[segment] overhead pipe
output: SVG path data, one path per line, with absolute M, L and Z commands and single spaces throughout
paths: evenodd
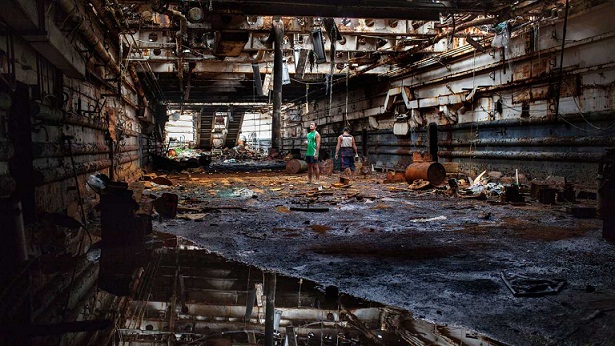
M 102 42 L 91 28 L 87 26 L 80 26 L 80 31 L 88 44 L 93 47 L 95 52 L 101 60 L 111 68 L 113 72 L 119 75 L 121 71 L 120 67 L 109 52 L 104 46 Z M 66 14 L 68 19 L 76 23 L 83 23 L 85 16 L 76 5 L 76 2 L 72 0 L 57 0 L 57 2 Z
M 464 23 L 458 26 L 454 29 L 448 30 L 435 36 L 431 39 L 417 45 L 413 48 L 403 52 L 402 54 L 378 62 L 358 71 L 357 74 L 362 74 L 381 66 L 399 61 L 404 59 L 427 47 L 428 47 L 449 36 L 454 31 L 459 31 L 475 26 L 485 25 L 490 24 L 494 24 L 498 22 L 498 18 L 492 17 L 494 18 L 483 18 Z
M 278 150 L 282 149 L 281 134 L 281 114 L 282 92 L 283 56 L 282 48 L 284 32 L 283 23 L 279 20 L 273 22 L 273 28 L 275 39 L 273 77 L 274 81 L 273 86 L 273 105 L 272 128 L 272 148 Z

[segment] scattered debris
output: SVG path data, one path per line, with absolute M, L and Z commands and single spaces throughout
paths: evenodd
M 190 220 L 195 221 L 200 221 L 204 220 L 207 215 L 206 213 L 197 213 L 193 214 L 183 214 L 177 215 L 177 218 Z
M 573 215 L 574 217 L 579 218 L 594 218 L 596 215 L 596 209 L 595 207 L 580 205 L 572 205 L 574 206 L 570 206 L 566 207 L 566 212 Z
M 157 199 L 153 202 L 153 206 L 161 217 L 166 218 L 175 218 L 177 213 L 178 199 L 178 194 L 163 193 L 161 197 Z
M 405 174 L 402 172 L 389 171 L 386 173 L 386 177 L 383 183 L 385 184 L 389 184 L 406 182 Z
M 431 186 L 431 183 L 428 181 L 420 179 L 416 179 L 418 180 L 415 180 L 407 187 L 411 190 L 422 190 L 427 188 Z
M 161 185 L 169 186 L 173 186 L 173 182 L 169 179 L 164 176 L 158 176 L 154 178 L 151 181 L 156 184 Z
M 518 185 L 509 185 L 505 187 L 504 201 L 508 202 L 517 203 L 522 203 L 525 201 L 523 196 L 521 196 Z
M 437 217 L 429 218 L 415 219 L 409 221 L 413 222 L 418 223 L 423 223 L 437 221 L 442 221 L 447 220 L 447 217 L 442 215 Z
M 541 203 L 546 204 L 555 204 L 556 202 L 556 195 L 558 190 L 554 188 L 546 187 L 542 187 L 538 192 L 538 199 Z
M 533 297 L 559 293 L 566 283 L 566 280 L 560 279 L 555 279 L 533 278 L 518 274 L 503 272 L 501 272 L 501 277 L 505 284 L 511 291 L 515 297 Z
M 485 213 L 480 213 L 478 216 L 478 218 L 485 220 L 489 220 L 491 218 L 492 214 L 491 212 L 487 212 Z

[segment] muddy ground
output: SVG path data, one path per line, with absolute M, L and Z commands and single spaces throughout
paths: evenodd
M 164 191 L 180 194 L 180 210 L 178 218 L 155 221 L 154 229 L 184 237 L 215 253 L 265 269 L 339 287 L 341 292 L 409 310 L 418 318 L 438 323 L 467 327 L 511 345 L 611 345 L 615 339 L 615 247 L 601 239 L 601 221 L 596 219 L 576 219 L 564 212 L 565 205 L 543 205 L 533 201 L 524 206 L 504 205 L 449 196 L 444 190 L 410 191 L 406 183 L 382 184 L 384 174 L 376 174 L 354 179 L 350 187 L 333 187 L 340 179 L 335 175 L 323 178 L 319 185 L 307 185 L 305 174 L 291 175 L 283 172 L 168 175 L 175 185 L 171 187 L 156 186 L 144 193 L 159 197 Z M 557 294 L 538 297 L 514 297 L 501 278 L 503 272 L 542 278 L 566 280 L 566 286 Z M 329 208 L 324 212 L 290 210 L 296 208 Z

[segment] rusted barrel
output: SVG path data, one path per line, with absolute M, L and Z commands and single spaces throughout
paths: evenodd
M 446 176 L 446 172 L 444 167 L 440 163 L 434 162 L 418 162 L 409 165 L 405 172 L 405 177 L 406 181 L 410 184 L 415 180 L 420 179 L 429 181 L 433 185 L 439 185 L 444 182 Z
M 307 166 L 308 168 L 306 161 L 296 159 L 292 159 L 286 163 L 286 170 L 288 173 L 295 174 L 307 171 Z

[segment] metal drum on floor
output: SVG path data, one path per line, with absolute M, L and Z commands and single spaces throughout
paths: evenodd
M 431 184 L 436 186 L 441 184 L 445 181 L 446 177 L 446 171 L 442 164 L 435 162 L 417 162 L 409 165 L 406 170 L 405 175 L 406 181 L 410 184 L 417 179 L 428 180 Z

